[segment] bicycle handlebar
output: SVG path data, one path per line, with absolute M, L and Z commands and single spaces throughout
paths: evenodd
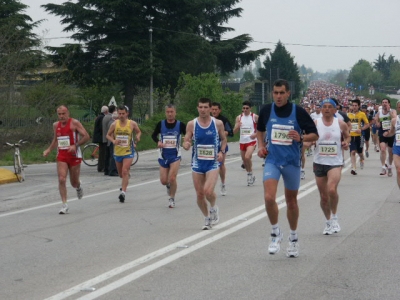
M 18 147 L 22 146 L 22 144 L 29 142 L 27 141 L 22 139 L 18 142 L 13 144 L 7 142 L 3 144 L 6 145 L 7 145 L 11 147 Z

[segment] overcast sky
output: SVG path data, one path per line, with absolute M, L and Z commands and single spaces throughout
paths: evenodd
M 228 25 L 236 30 L 225 37 L 230 38 L 240 34 L 247 33 L 253 37 L 254 41 L 250 46 L 251 49 L 269 48 L 273 50 L 278 40 L 285 44 L 286 49 L 295 57 L 295 61 L 299 66 L 304 65 L 316 71 L 322 72 L 339 69 L 349 69 L 360 59 L 365 59 L 371 62 L 377 59 L 379 54 L 394 55 L 396 59 L 400 59 L 400 0 L 242 0 L 237 6 L 244 9 L 241 18 L 231 19 Z M 66 39 L 58 39 L 70 35 L 61 31 L 64 27 L 60 25 L 60 19 L 45 12 L 39 5 L 50 3 L 61 4 L 67 0 L 20 0 L 29 7 L 26 12 L 35 21 L 41 19 L 47 19 L 35 32 L 46 38 L 48 45 L 57 46 L 70 41 Z M 349 46 L 369 46 L 367 47 L 347 47 Z M 320 47 L 316 45 L 326 45 L 326 47 Z M 346 47 L 331 47 L 333 46 L 348 46 Z M 396 46 L 394 47 L 380 47 L 382 46 Z

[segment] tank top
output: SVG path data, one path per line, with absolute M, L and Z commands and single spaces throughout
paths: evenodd
M 216 162 L 217 158 L 219 142 L 219 137 L 218 130 L 216 124 L 215 118 L 211 116 L 211 123 L 206 127 L 202 127 L 199 123 L 197 118 L 194 119 L 193 145 L 192 156 L 192 168 L 205 168 L 213 166 Z
M 165 159 L 179 157 L 181 156 L 181 150 L 180 143 L 181 139 L 180 128 L 180 124 L 181 124 L 179 120 L 176 121 L 174 128 L 170 129 L 166 127 L 166 120 L 161 120 L 161 128 L 160 132 L 161 142 L 167 146 L 159 149 L 159 159 Z
M 251 113 L 247 116 L 241 113 L 240 118 L 241 123 L 240 130 L 240 139 L 239 143 L 244 144 L 249 143 L 254 141 L 256 139 L 251 139 L 250 136 L 251 135 L 256 132 L 256 123 L 254 119 L 254 115 L 255 114 Z
M 76 151 L 77 152 L 73 153 L 68 152 L 69 145 L 70 146 L 75 145 L 78 141 L 79 136 L 77 131 L 72 131 L 70 126 L 73 118 L 69 118 L 65 126 L 63 127 L 61 123 L 62 122 L 58 122 L 56 130 L 57 142 L 57 157 L 62 157 L 66 158 L 69 157 L 73 157 L 82 158 L 82 155 L 80 147 L 76 147 Z
M 115 145 L 114 148 L 114 155 L 117 156 L 123 156 L 132 154 L 133 142 L 133 132 L 130 126 L 131 120 L 127 120 L 127 122 L 125 126 L 123 128 L 120 124 L 120 120 L 116 120 L 115 123 L 114 135 L 116 140 L 120 140 L 122 141 L 119 145 Z
M 391 124 L 391 114 L 390 116 L 391 109 L 389 109 L 388 113 L 385 114 L 384 115 L 380 109 L 378 118 L 381 125 L 378 130 L 379 134 L 379 136 L 383 136 L 383 133 L 389 130 L 390 130 Z
M 394 144 L 396 147 L 400 147 L 400 117 L 399 115 L 397 116 L 395 131 L 395 140 Z
M 301 152 L 302 143 L 297 142 L 289 138 L 288 135 L 289 130 L 296 130 L 300 135 L 301 130 L 296 118 L 296 106 L 293 102 L 292 111 L 289 117 L 283 118 L 278 117 L 275 112 L 274 103 L 272 103 L 270 118 L 268 120 L 266 126 L 266 143 L 269 152 L 265 162 L 274 164 L 278 166 L 285 166 L 287 165 L 300 166 Z
M 322 119 L 317 120 L 316 126 L 318 131 L 319 138 L 316 145 L 314 156 L 314 163 L 333 166 L 342 165 L 343 161 L 342 149 L 341 144 L 341 137 L 342 135 L 338 119 L 334 117 L 333 122 L 330 126 L 325 126 Z

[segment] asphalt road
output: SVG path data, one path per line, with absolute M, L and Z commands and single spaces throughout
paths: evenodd
M 82 179 L 85 195 L 82 200 L 77 200 L 75 189 L 68 187 L 70 214 L 58 215 L 60 204 L 55 164 L 31 165 L 27 168 L 26 182 L 0 185 L 0 265 L 0 299 L 289 299 L 399 299 L 400 291 L 399 251 L 400 247 L 399 230 L 400 196 L 395 177 L 380 176 L 379 153 L 371 153 L 359 175 L 351 176 L 348 167 L 344 169 L 340 186 L 339 222 L 342 228 L 340 233 L 330 236 L 323 236 L 324 220 L 319 204 L 319 197 L 311 170 L 312 158 L 307 158 L 306 179 L 301 182 L 299 199 L 300 211 L 299 229 L 300 257 L 287 259 L 285 251 L 289 231 L 283 197 L 283 186 L 279 187 L 277 200 L 280 204 L 280 224 L 285 234 L 281 252 L 270 256 L 267 251 L 270 226 L 264 210 L 263 199 L 261 158 L 253 156 L 254 170 L 257 180 L 253 187 L 247 187 L 246 174 L 240 167 L 241 162 L 238 151 L 238 144 L 231 144 L 227 164 L 227 196 L 218 198 L 221 222 L 210 231 L 201 231 L 204 220 L 196 204 L 189 163 L 189 153 L 185 152 L 178 180 L 179 185 L 175 209 L 169 209 L 166 190 L 159 182 L 158 175 L 157 154 L 153 151 L 141 153 L 139 163 L 134 166 L 125 204 L 118 203 L 120 178 L 101 175 L 93 168 L 82 165 Z

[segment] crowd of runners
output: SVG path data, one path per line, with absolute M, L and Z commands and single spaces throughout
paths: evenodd
M 359 168 L 363 169 L 369 154 L 370 140 L 373 146 L 373 151 L 380 152 L 379 176 L 392 176 L 395 168 L 400 189 L 400 116 L 400 100 L 396 104 L 396 109 L 391 108 L 390 99 L 374 100 L 357 96 L 348 89 L 324 82 L 313 82 L 298 105 L 290 102 L 290 89 L 287 81 L 280 79 L 273 83 L 273 102 L 262 107 L 258 115 L 253 112 L 251 103 L 247 101 L 242 102 L 241 113 L 235 118 L 234 127 L 222 113 L 222 105 L 207 98 L 199 98 L 197 106 L 198 116 L 186 124 L 176 119 L 176 108 L 172 103 L 165 107 L 166 118 L 157 124 L 152 135 L 155 145 L 159 149 L 158 164 L 161 184 L 165 186 L 168 197 L 168 208 L 175 208 L 178 187 L 177 180 L 181 158 L 181 150 L 192 150 L 192 178 L 198 206 L 204 218 L 203 230 L 209 230 L 220 221 L 220 215 L 215 188 L 219 177 L 221 181 L 220 195 L 227 196 L 225 159 L 228 151 L 227 137 L 239 134 L 239 146 L 244 169 L 247 173 L 247 186 L 254 186 L 256 178 L 252 166 L 252 156 L 255 151 L 264 160 L 262 177 L 265 207 L 271 226 L 271 234 L 268 249 L 269 254 L 278 254 L 283 237 L 283 233 L 278 222 L 279 214 L 276 196 L 279 179 L 283 179 L 290 231 L 286 253 L 287 257 L 297 257 L 299 253 L 299 240 L 297 229 L 299 214 L 297 199 L 300 183 L 306 176 L 304 167 L 306 155 L 313 158 L 313 171 L 320 195 L 320 204 L 326 223 L 322 233 L 327 236 L 341 231 L 337 213 L 339 200 L 338 187 L 344 162 L 344 151 L 350 151 L 352 175 L 357 175 L 357 157 L 359 157 Z M 83 188 L 79 179 L 82 156 L 79 147 L 89 140 L 89 135 L 79 121 L 70 117 L 68 108 L 63 104 L 57 109 L 58 121 L 53 124 L 54 138 L 42 155 L 47 156 L 53 149 L 57 149 L 57 167 L 59 186 L 62 204 L 59 214 L 68 214 L 66 181 L 69 173 L 71 185 L 75 188 L 79 199 L 83 198 Z M 129 201 L 126 192 L 130 177 L 130 168 L 134 153 L 135 143 L 140 142 L 141 132 L 138 124 L 128 118 L 129 112 L 127 106 L 121 105 L 116 108 L 118 116 L 111 124 L 105 137 L 113 146 L 113 153 L 121 183 L 119 202 Z

